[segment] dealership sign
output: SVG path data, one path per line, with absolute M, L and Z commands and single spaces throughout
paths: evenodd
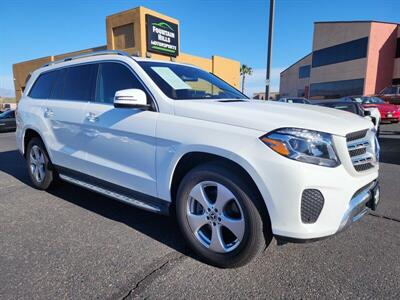
M 147 14 L 146 17 L 147 41 L 147 51 L 160 54 L 176 57 L 179 53 L 178 44 L 178 25 L 156 17 Z

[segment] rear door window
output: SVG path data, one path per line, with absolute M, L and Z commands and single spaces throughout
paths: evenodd
M 87 64 L 89 65 L 84 65 L 69 67 L 65 69 L 63 73 L 60 74 L 60 79 L 56 84 L 52 98 L 57 99 L 79 101 L 90 101 L 93 99 L 95 82 L 97 74 L 97 64 Z
M 40 75 L 34 84 L 29 93 L 29 97 L 37 99 L 45 99 L 49 98 L 54 84 L 56 80 L 57 76 L 55 71 L 49 71 L 51 72 L 47 72 Z

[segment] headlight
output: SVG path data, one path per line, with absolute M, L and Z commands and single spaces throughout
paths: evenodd
M 260 140 L 262 141 L 274 151 L 288 158 L 299 161 L 328 167 L 337 167 L 340 163 L 333 146 L 332 137 L 330 134 L 303 129 L 293 128 L 282 128 L 269 133 L 261 137 Z

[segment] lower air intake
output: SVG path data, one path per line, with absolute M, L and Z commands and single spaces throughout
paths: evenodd
M 301 207 L 301 218 L 303 223 L 310 224 L 316 222 L 322 210 L 324 203 L 324 198 L 322 194 L 319 190 L 315 189 L 307 189 L 302 192 Z

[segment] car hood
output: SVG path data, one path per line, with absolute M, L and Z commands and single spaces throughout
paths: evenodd
M 396 111 L 398 109 L 396 105 L 391 104 L 387 103 L 384 103 L 380 104 L 368 104 L 362 105 L 367 108 L 370 107 L 375 107 L 379 109 L 380 111 L 385 112 L 389 112 Z
M 349 133 L 372 127 L 372 123 L 355 114 L 335 109 L 305 104 L 292 104 L 268 101 L 227 101 L 205 100 L 174 100 L 175 108 L 175 114 L 179 116 L 226 124 L 268 132 L 277 128 L 288 127 L 301 128 L 319 131 L 344 136 Z

